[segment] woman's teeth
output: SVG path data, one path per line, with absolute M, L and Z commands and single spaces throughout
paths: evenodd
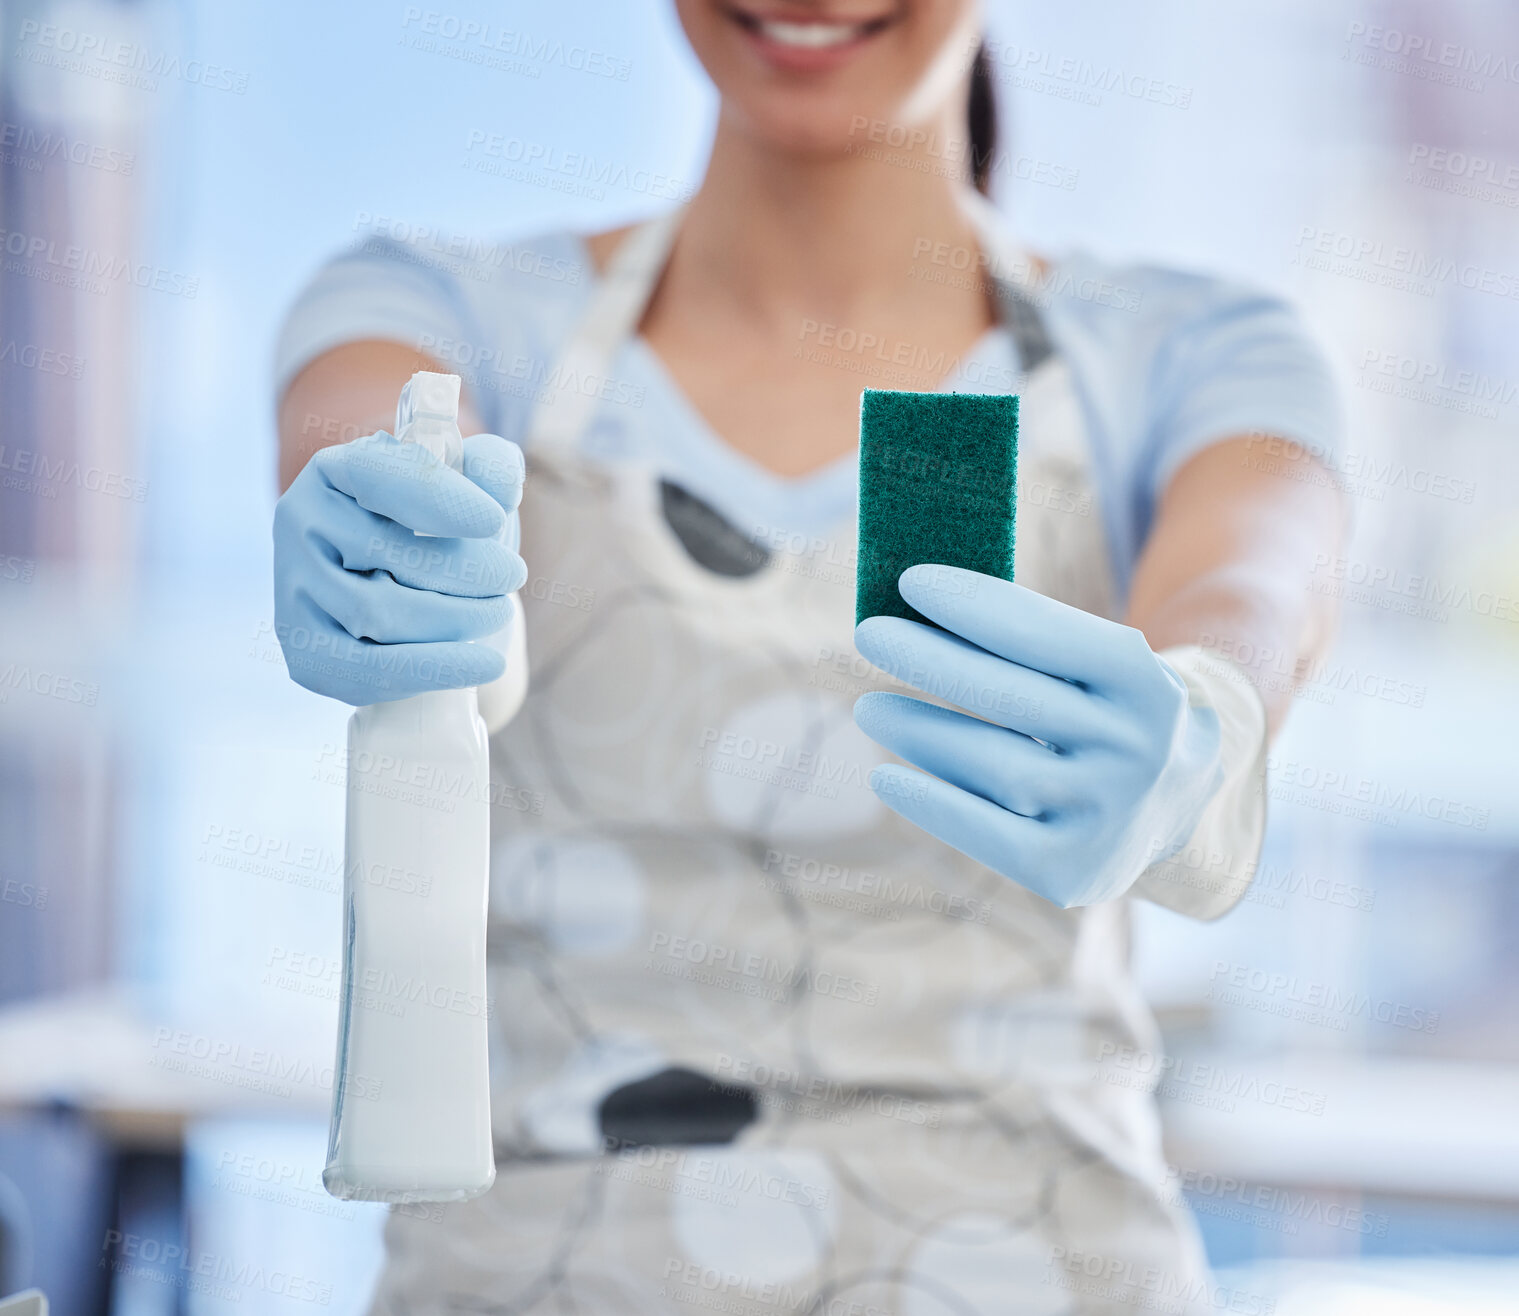
M 761 20 L 758 27 L 764 37 L 779 44 L 808 49 L 822 49 L 843 44 L 864 35 L 868 24 L 793 23 L 782 21 Z

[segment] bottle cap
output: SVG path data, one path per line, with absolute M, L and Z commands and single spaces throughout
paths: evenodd
M 453 422 L 457 420 L 462 379 L 458 375 L 420 371 L 414 373 L 403 389 L 398 410 L 398 432 L 413 420 L 423 417 Z

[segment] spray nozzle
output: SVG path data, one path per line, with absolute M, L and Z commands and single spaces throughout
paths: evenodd
M 420 371 L 415 373 L 403 388 L 397 407 L 396 434 L 398 438 L 422 444 L 441 460 L 457 469 L 462 463 L 462 442 L 459 436 L 458 421 L 461 380 L 459 375 Z

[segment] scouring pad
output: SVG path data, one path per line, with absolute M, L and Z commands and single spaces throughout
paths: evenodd
M 901 599 L 897 579 L 907 567 L 926 562 L 957 566 L 1011 580 L 1013 576 L 1018 397 L 1001 395 L 904 392 L 865 389 L 861 401 L 859 524 L 856 620 L 882 615 L 929 621 Z

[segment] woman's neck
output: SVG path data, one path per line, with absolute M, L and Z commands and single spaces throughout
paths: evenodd
M 910 149 L 887 145 L 884 132 L 862 129 L 856 149 L 841 157 L 808 157 L 767 147 L 725 120 L 719 124 L 707 175 L 684 220 L 666 279 L 684 303 L 690 296 L 760 323 L 789 326 L 800 312 L 844 323 L 866 320 L 900 302 L 907 290 L 922 309 L 923 299 L 973 301 L 982 295 L 973 288 L 947 287 L 923 276 L 948 249 L 977 250 L 976 231 L 964 208 L 964 196 L 972 188 L 965 173 L 963 130 L 957 138 L 958 116 L 949 117 Z
M 911 390 L 935 390 L 995 320 L 990 282 L 963 274 L 968 262 L 951 253 L 958 247 L 968 256 L 978 250 L 975 228 L 962 205 L 969 185 L 959 171 L 949 130 L 918 144 L 905 160 L 861 133 L 861 151 L 829 159 L 769 151 L 727 123 L 720 126 L 709 173 L 677 236 L 673 252 L 640 327 L 644 338 L 690 404 L 728 445 L 782 477 L 802 476 L 852 450 L 857 437 L 861 384 Z

